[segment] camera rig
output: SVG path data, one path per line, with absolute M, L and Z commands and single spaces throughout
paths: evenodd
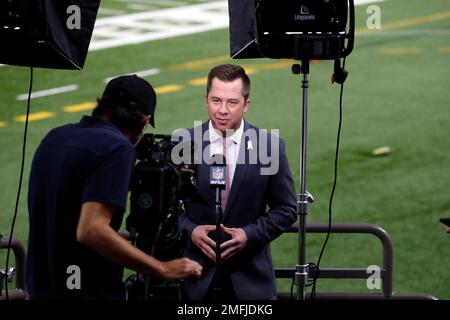
M 171 156 L 172 149 L 182 141 L 173 141 L 171 135 L 145 134 L 136 148 L 138 161 L 134 169 L 130 187 L 130 213 L 126 220 L 126 228 L 130 233 L 130 238 L 137 248 L 162 261 L 166 261 L 182 257 L 185 244 L 187 239 L 179 227 L 179 216 L 184 213 L 183 206 L 184 201 L 197 190 L 197 185 L 194 167 L 185 163 L 175 164 Z M 139 274 L 136 274 L 128 279 L 126 284 L 129 299 L 147 300 L 153 298 L 180 298 L 180 283 L 163 281 Z M 193 154 L 193 147 L 190 152 Z

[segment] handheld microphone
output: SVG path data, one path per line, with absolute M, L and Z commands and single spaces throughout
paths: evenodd
M 216 188 L 220 190 L 224 190 L 226 187 L 226 161 L 225 157 L 221 154 L 215 154 L 211 157 L 210 174 L 210 188 Z
M 223 154 L 213 154 L 210 160 L 210 188 L 215 190 L 215 207 L 216 225 L 216 229 L 209 233 L 208 236 L 215 241 L 215 265 L 216 267 L 214 279 L 214 297 L 219 302 L 221 294 L 221 268 L 222 270 L 221 250 L 220 246 L 223 238 L 220 226 L 222 222 L 223 214 L 221 203 L 221 190 L 225 190 L 226 186 L 226 159 Z

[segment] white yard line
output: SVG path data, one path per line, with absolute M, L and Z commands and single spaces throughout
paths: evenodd
M 34 92 L 32 92 L 31 97 L 31 99 L 47 96 L 59 94 L 78 90 L 79 86 L 74 84 L 75 85 L 70 85 L 43 90 Z M 20 94 L 15 98 L 20 101 L 27 100 L 28 98 L 28 93 L 24 94 Z
M 227 1 L 214 1 L 214 2 L 160 10 L 99 19 L 97 20 L 89 50 L 98 50 L 162 39 L 208 31 L 220 29 L 228 27 L 228 6 Z M 125 34 L 120 32 L 124 30 Z

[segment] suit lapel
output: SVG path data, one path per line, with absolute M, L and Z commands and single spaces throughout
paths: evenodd
M 210 166 L 205 163 L 205 157 L 211 156 L 207 153 L 204 152 L 210 144 L 209 134 L 204 134 L 207 132 L 209 121 L 203 123 L 202 128 L 202 161 L 198 168 L 198 175 L 199 185 L 204 187 L 200 193 L 205 195 L 206 200 L 207 199 L 208 203 L 212 203 L 214 206 L 215 198 L 215 194 L 214 190 L 210 188 Z

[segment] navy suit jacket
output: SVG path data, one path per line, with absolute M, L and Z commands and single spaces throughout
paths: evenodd
M 227 227 L 243 228 L 248 238 L 247 246 L 225 262 L 236 294 L 239 299 L 254 299 L 261 300 L 276 297 L 276 283 L 270 250 L 270 242 L 276 238 L 290 227 L 296 220 L 296 205 L 295 188 L 285 152 L 284 142 L 274 135 L 259 129 L 244 121 L 244 129 L 239 156 L 227 204 L 223 214 L 223 224 Z M 209 165 L 203 161 L 197 167 L 199 190 L 199 195 L 186 203 L 185 213 L 181 218 L 181 227 L 189 236 L 189 243 L 185 250 L 186 256 L 199 262 L 203 267 L 202 277 L 198 279 L 186 279 L 185 284 L 189 298 L 197 300 L 203 298 L 214 278 L 215 272 L 215 263 L 205 256 L 197 246 L 191 242 L 191 232 L 198 225 L 215 225 L 216 221 L 215 206 L 215 190 L 210 188 Z M 264 154 L 272 155 L 272 166 L 274 161 L 279 161 L 279 169 L 271 175 L 261 174 L 261 169 L 270 167 L 270 163 L 265 159 Z M 201 130 L 202 137 L 209 139 L 209 135 L 204 132 L 208 130 L 208 121 L 200 127 L 189 129 L 190 137 L 194 136 L 194 130 Z M 211 142 L 202 141 L 202 153 Z

